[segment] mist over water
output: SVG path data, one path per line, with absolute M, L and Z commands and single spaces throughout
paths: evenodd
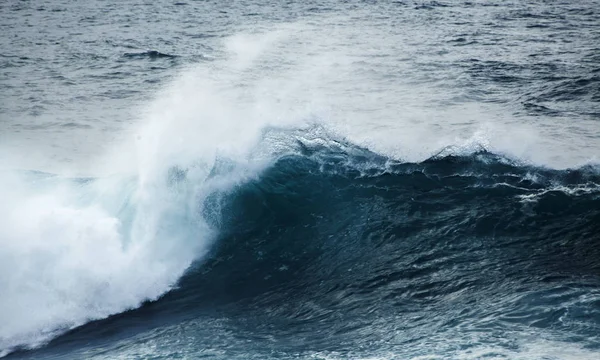
M 301 3 L 123 2 L 8 2 L 0 4 L 2 35 L 0 57 L 0 271 L 0 354 L 13 358 L 146 358 L 203 357 L 228 359 L 463 358 L 595 359 L 598 351 L 600 253 L 596 250 L 600 223 L 598 30 L 600 23 L 595 1 L 578 4 L 534 2 L 305 2 Z

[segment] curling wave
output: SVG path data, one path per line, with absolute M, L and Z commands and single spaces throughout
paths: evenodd
M 366 356 L 374 353 L 366 344 L 378 344 L 377 351 L 417 356 L 426 348 L 423 343 L 438 338 L 440 346 L 452 346 L 443 353 L 474 348 L 486 343 L 490 328 L 508 340 L 520 337 L 524 328 L 540 331 L 544 340 L 553 341 L 552 331 L 558 329 L 580 339 L 581 346 L 593 346 L 593 332 L 600 324 L 600 313 L 595 305 L 600 297 L 588 292 L 599 272 L 600 176 L 596 167 L 589 165 L 578 169 L 555 170 L 525 165 L 484 150 L 454 156 L 450 148 L 421 163 L 410 163 L 393 160 L 347 142 L 295 132 L 278 132 L 278 138 L 285 138 L 289 147 L 259 174 L 206 192 L 204 197 L 194 199 L 190 208 L 189 194 L 180 190 L 196 182 L 189 170 L 170 168 L 168 186 L 177 195 L 172 201 L 189 204 L 181 208 L 168 207 L 168 216 L 152 229 L 162 229 L 162 243 L 154 248 L 156 252 L 135 262 L 128 258 L 134 243 L 110 254 L 111 260 L 125 258 L 132 268 L 114 269 L 94 283 L 98 288 L 77 288 L 78 293 L 92 290 L 80 308 L 98 308 L 96 318 L 139 305 L 140 299 L 154 299 L 162 292 L 173 289 L 158 300 L 110 322 L 89 325 L 69 333 L 65 339 L 82 337 L 96 341 L 107 326 L 117 332 L 137 326 L 136 318 L 163 318 L 161 325 L 174 319 L 202 317 L 217 312 L 231 320 L 235 332 L 258 338 L 286 339 L 282 349 L 293 354 L 307 348 L 333 353 L 356 352 L 356 344 L 365 344 Z M 176 288 L 170 288 L 197 255 L 190 255 L 188 242 L 214 233 L 216 241 L 205 256 L 180 279 Z M 212 330 L 209 320 L 202 336 L 204 349 L 217 348 L 228 330 Z M 237 168 L 231 160 L 217 159 L 206 184 Z M 144 288 L 165 278 L 156 292 L 136 294 L 123 287 Z M 513 354 L 509 345 L 493 348 L 493 353 Z M 116 272 L 127 275 L 120 283 L 107 283 Z M 78 279 L 98 267 L 86 263 Z M 120 309 L 110 308 L 101 301 L 119 301 Z M 247 342 L 238 344 L 240 354 L 248 354 Z M 447 345 L 442 338 L 452 335 L 459 340 Z M 93 249 L 100 256 L 109 250 Z

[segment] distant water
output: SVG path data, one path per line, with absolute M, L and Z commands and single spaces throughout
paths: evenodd
M 481 359 L 597 359 L 600 355 L 600 1 L 295 1 L 5 1 L 0 1 L 0 356 L 10 359 Z

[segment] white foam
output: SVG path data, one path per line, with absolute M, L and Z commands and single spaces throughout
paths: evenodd
M 600 185 L 593 183 L 584 184 L 575 186 L 570 186 L 558 185 L 547 188 L 541 189 L 529 194 L 519 195 L 516 196 L 520 202 L 525 203 L 534 203 L 538 201 L 541 197 L 548 193 L 553 192 L 561 192 L 572 197 L 600 193 Z
M 0 286 L 3 290 L 0 299 L 0 349 L 6 350 L 16 346 L 37 346 L 58 333 L 93 319 L 97 319 L 138 306 L 143 300 L 155 299 L 170 288 L 194 259 L 202 253 L 210 240 L 210 230 L 182 199 L 190 189 L 178 190 L 155 187 L 152 195 L 138 193 L 142 189 L 136 181 L 122 179 L 83 184 L 62 179 L 49 179 L 33 182 L 14 176 L 4 175 L 0 180 L 3 201 L 0 207 Z
M 95 169 L 105 175 L 93 181 L 82 181 L 4 170 L 0 176 L 0 281 L 0 350 L 4 353 L 18 346 L 35 347 L 64 331 L 94 319 L 99 319 L 139 306 L 143 301 L 155 299 L 170 289 L 193 261 L 201 257 L 212 240 L 213 233 L 201 216 L 204 197 L 212 191 L 232 186 L 260 169 L 261 158 L 249 159 L 251 150 L 256 150 L 262 129 L 272 120 L 267 106 L 257 107 L 257 101 L 244 101 L 245 91 L 222 90 L 205 69 L 190 69 L 158 96 L 157 100 L 143 112 L 142 121 L 131 129 L 127 141 L 113 147 Z M 217 158 L 228 158 L 241 165 L 241 170 L 215 175 L 210 173 Z

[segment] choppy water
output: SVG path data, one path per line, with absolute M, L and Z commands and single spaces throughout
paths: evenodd
M 234 1 L 227 4 L 215 1 L 7 1 L 0 3 L 0 353 L 11 359 L 56 358 L 362 359 L 451 358 L 593 359 L 600 354 L 600 189 L 600 2 L 518 1 L 425 2 L 421 1 Z

